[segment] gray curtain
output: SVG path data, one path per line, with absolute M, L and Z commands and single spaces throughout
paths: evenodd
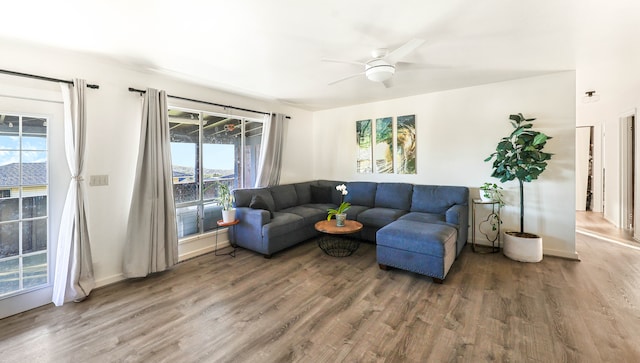
M 279 183 L 281 171 L 281 166 L 283 139 L 285 114 L 273 114 L 271 115 L 266 115 L 263 124 L 263 137 L 261 143 L 261 149 L 260 158 L 255 187 L 266 187 L 280 184 Z
M 151 273 L 165 270 L 178 263 L 178 253 L 175 205 L 173 195 L 172 172 L 169 132 L 167 98 L 165 92 L 147 88 L 144 99 L 138 159 L 128 225 L 123 268 L 123 272 L 126 277 L 143 277 Z
M 74 79 L 73 84 L 60 83 L 64 105 L 64 130 L 65 150 L 71 178 L 61 220 L 58 238 L 53 285 L 52 301 L 57 307 L 69 301 L 83 301 L 95 286 L 93 268 L 85 207 L 86 200 L 84 184 L 82 175 L 83 170 L 86 133 L 85 98 L 86 80 Z

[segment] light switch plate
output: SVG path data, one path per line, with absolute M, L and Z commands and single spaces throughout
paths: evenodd
M 89 185 L 92 186 L 107 186 L 109 183 L 109 176 L 107 175 L 92 175 L 90 176 Z

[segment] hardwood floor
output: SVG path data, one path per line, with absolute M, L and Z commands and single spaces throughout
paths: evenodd
M 182 263 L 170 271 L 143 279 L 125 281 L 95 290 L 86 302 L 66 304 L 62 307 L 47 306 L 0 320 L 0 360 L 4 362 L 323 362 L 444 362 L 525 361 L 542 362 L 640 362 L 640 251 L 577 234 L 581 263 L 547 256 L 538 264 L 517 263 L 497 254 L 488 255 L 474 254 L 467 245 L 442 285 L 432 283 L 430 278 L 397 270 L 383 271 L 377 267 L 374 245 L 364 243 L 352 257 L 335 258 L 324 255 L 312 241 L 275 255 L 269 260 L 245 250 L 239 250 L 237 259 L 209 254 Z
M 589 211 L 580 211 L 576 213 L 576 231 L 580 233 L 605 239 L 611 241 L 617 242 L 640 248 L 640 243 L 634 240 L 631 231 L 615 227 L 615 225 L 605 219 L 602 213 L 598 213 Z

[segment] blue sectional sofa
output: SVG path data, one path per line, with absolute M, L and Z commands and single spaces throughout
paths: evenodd
M 468 187 L 417 185 L 406 183 L 348 182 L 318 180 L 257 189 L 237 189 L 233 191 L 235 199 L 236 215 L 241 222 L 231 230 L 231 237 L 238 246 L 260 253 L 266 257 L 320 234 L 314 227 L 315 223 L 326 218 L 328 208 L 335 208 L 341 201 L 341 196 L 334 186 L 345 183 L 349 194 L 344 199 L 353 205 L 347 212 L 347 218 L 361 222 L 364 228 L 355 236 L 363 240 L 377 243 L 378 262 L 381 268 L 395 267 L 431 276 L 436 280 L 443 280 L 453 261 L 459 254 L 467 241 L 468 223 Z M 402 233 L 408 225 L 412 233 Z M 406 263 L 408 259 L 414 259 L 413 263 Z M 437 265 L 434 261 L 442 261 Z

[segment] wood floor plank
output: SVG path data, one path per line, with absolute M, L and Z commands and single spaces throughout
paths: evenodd
M 435 284 L 429 278 L 401 270 L 381 271 L 376 264 L 375 245 L 363 243 L 351 257 L 337 258 L 327 256 L 311 241 L 274 255 L 271 260 L 240 248 L 237 257 L 206 255 L 183 262 L 171 270 L 142 279 L 132 279 L 95 290 L 85 302 L 58 307 L 46 306 L 0 320 L 0 348 L 3 362 L 51 361 L 80 362 L 372 362 L 510 361 L 557 362 L 640 361 L 640 250 L 577 234 L 581 263 L 547 256 L 541 263 L 529 264 L 512 261 L 499 254 L 477 255 L 467 246 L 453 266 L 443 285 Z

